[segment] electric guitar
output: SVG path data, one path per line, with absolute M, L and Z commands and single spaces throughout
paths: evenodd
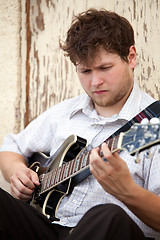
M 72 181 L 75 176 L 89 168 L 89 156 L 92 149 L 91 145 L 86 146 L 87 144 L 86 140 L 75 135 L 70 135 L 64 142 L 54 155 L 50 157 L 42 153 L 38 153 L 34 154 L 30 160 L 32 164 L 31 164 L 30 168 L 37 172 L 39 175 L 40 186 L 36 187 L 32 199 L 32 205 L 39 205 L 42 212 L 45 215 L 51 220 L 59 220 L 56 216 L 56 212 L 63 197 L 70 193 L 70 189 Z M 152 146 L 160 142 L 160 123 L 154 124 L 149 123 L 144 125 L 136 124 L 131 127 L 129 131 L 120 133 L 121 134 L 107 141 L 106 142 L 112 153 L 121 150 L 126 150 L 132 155 L 136 154 L 143 150 Z

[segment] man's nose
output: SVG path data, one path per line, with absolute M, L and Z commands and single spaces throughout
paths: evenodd
M 100 85 L 104 82 L 102 77 L 100 73 L 96 71 L 94 72 L 93 70 L 92 74 L 91 79 L 92 77 L 91 82 L 92 86 L 96 86 Z

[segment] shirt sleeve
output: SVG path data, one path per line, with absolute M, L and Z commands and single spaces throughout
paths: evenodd
M 33 152 L 41 152 L 39 151 L 46 152 L 50 152 L 54 131 L 56 131 L 56 122 L 52 117 L 51 111 L 49 110 L 40 115 L 40 116 L 31 122 L 24 130 L 17 134 L 9 134 L 4 138 L 0 151 L 8 151 L 15 152 L 22 155 L 26 158 L 31 156 Z

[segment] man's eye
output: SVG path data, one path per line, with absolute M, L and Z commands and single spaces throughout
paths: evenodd
M 108 70 L 112 67 L 110 66 L 106 67 L 103 67 L 100 69 L 104 70 Z
M 85 69 L 87 70 L 82 70 L 81 73 L 88 73 L 92 70 L 89 69 Z

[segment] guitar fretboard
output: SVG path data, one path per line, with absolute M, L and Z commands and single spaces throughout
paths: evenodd
M 38 190 L 38 194 L 44 193 L 54 187 L 68 179 L 76 175 L 80 172 L 88 167 L 89 167 L 89 158 L 90 152 L 92 148 L 91 145 L 89 145 L 85 148 L 84 148 L 76 158 L 70 161 L 55 169 L 48 173 L 40 175 L 39 179 L 41 184 Z M 119 135 L 111 139 L 105 141 L 112 153 L 117 148 L 119 137 Z

